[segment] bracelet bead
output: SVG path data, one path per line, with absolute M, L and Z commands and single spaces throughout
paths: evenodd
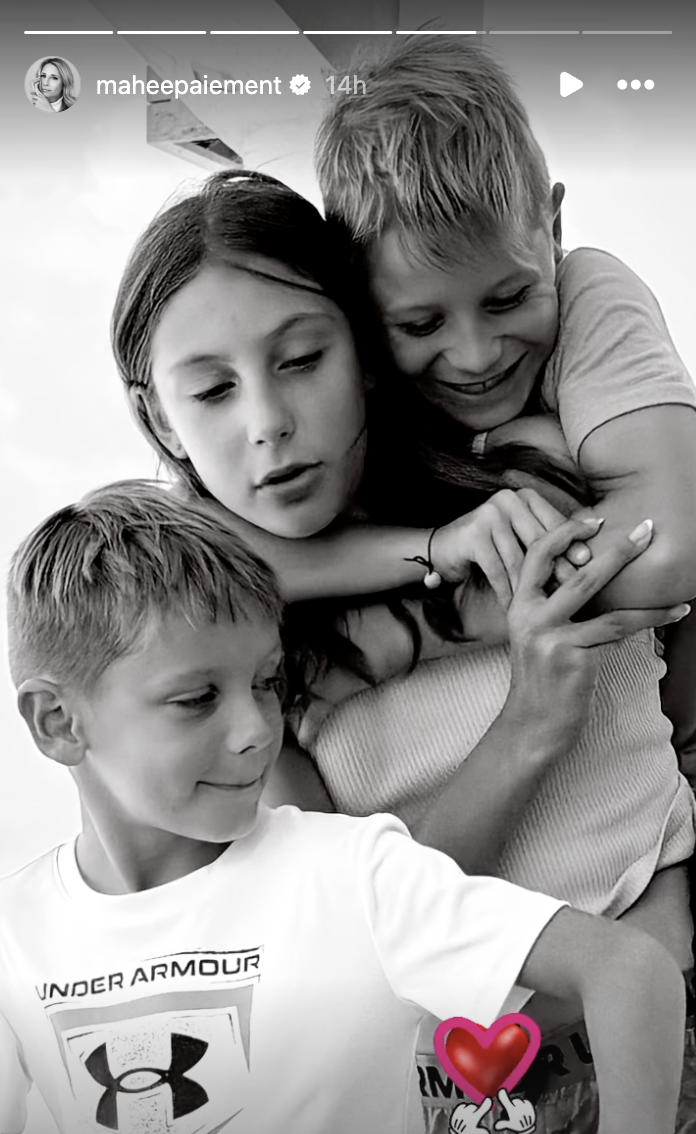
M 423 581 L 426 588 L 431 589 L 435 589 L 441 584 L 442 580 L 441 576 L 436 570 L 429 570 L 426 574 Z
M 425 567 L 426 571 L 423 581 L 426 588 L 431 589 L 435 589 L 441 585 L 442 577 L 438 571 L 434 567 L 432 560 L 432 544 L 434 536 L 438 528 L 434 527 L 431 532 L 428 540 L 427 557 L 418 556 L 406 558 L 406 562 L 415 562 Z

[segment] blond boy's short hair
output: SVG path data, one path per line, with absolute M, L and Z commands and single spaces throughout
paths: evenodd
M 550 182 L 544 156 L 532 132 L 527 115 L 507 75 L 484 48 L 453 35 L 399 37 L 387 51 L 356 58 L 348 72 L 365 82 L 365 94 L 334 94 L 316 141 L 316 165 L 328 219 L 342 226 L 354 244 L 368 246 L 388 228 L 395 226 L 428 256 L 445 261 L 453 254 L 452 237 L 458 234 L 468 245 L 479 245 L 502 230 L 510 242 L 528 247 L 530 229 L 539 226 L 550 205 Z
M 183 501 L 161 484 L 130 480 L 97 489 L 76 504 L 63 508 L 41 523 L 13 555 L 8 581 L 8 627 L 10 671 L 16 686 L 31 676 L 42 676 L 89 691 L 112 662 L 138 649 L 159 618 L 171 614 L 183 617 L 193 626 L 213 622 L 218 618 L 239 619 L 255 615 L 280 623 L 283 606 L 273 572 L 235 535 L 226 528 L 220 511 L 201 502 Z

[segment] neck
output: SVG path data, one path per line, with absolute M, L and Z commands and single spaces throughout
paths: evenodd
M 169 832 L 141 826 L 112 814 L 106 817 L 82 797 L 81 805 L 83 829 L 77 840 L 76 852 L 78 865 L 83 878 L 92 889 L 105 894 L 126 894 L 150 889 L 175 881 L 212 863 L 223 853 L 229 844 L 200 842 Z

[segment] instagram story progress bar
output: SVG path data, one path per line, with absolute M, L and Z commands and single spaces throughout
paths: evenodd
M 671 9 L 691 7 L 687 0 L 634 0 L 630 6 L 623 0 L 541 0 L 341 0 L 328 6 L 323 0 L 236 0 L 200 0 L 163 5 L 157 0 L 61 0 L 60 4 L 48 0 L 30 0 L 23 6 L 25 34 L 41 36 L 243 36 L 374 37 L 411 34 L 434 35 L 455 32 L 463 35 L 506 36 L 633 36 L 667 34 L 672 30 Z

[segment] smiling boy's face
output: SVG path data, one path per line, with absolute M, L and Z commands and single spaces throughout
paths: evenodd
M 167 616 L 154 622 L 143 646 L 110 665 L 91 692 L 80 699 L 79 716 L 84 734 L 85 756 L 74 772 L 84 799 L 103 830 L 139 832 L 155 852 L 160 842 L 172 853 L 173 836 L 198 843 L 228 843 L 249 833 L 256 823 L 259 798 L 282 744 L 282 652 L 277 624 L 258 614 L 232 620 L 225 618 L 193 628 L 183 617 Z
M 554 241 L 545 226 L 530 234 L 524 253 L 513 252 L 500 240 L 492 241 L 474 255 L 462 251 L 461 257 L 442 267 L 425 263 L 403 244 L 396 229 L 387 230 L 370 250 L 368 261 L 372 293 L 385 329 L 388 346 L 398 370 L 413 379 L 424 396 L 456 420 L 476 431 L 485 431 L 520 415 L 554 346 L 558 328 L 558 303 L 555 282 Z

